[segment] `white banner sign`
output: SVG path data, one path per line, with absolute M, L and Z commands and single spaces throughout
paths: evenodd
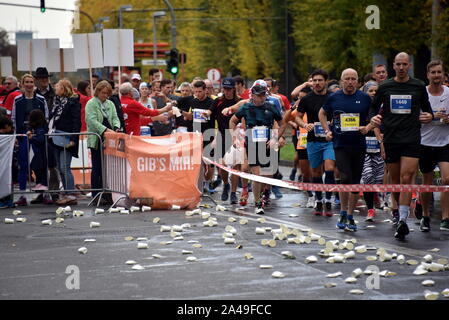
M 18 71 L 31 71 L 35 70 L 39 67 L 47 67 L 47 49 L 54 49 L 59 48 L 59 39 L 34 39 L 30 40 L 17 40 L 18 60 Z
M 134 66 L 134 44 L 133 29 L 104 29 L 103 32 L 103 40 L 104 62 L 104 66 Z
M 47 51 L 47 68 L 49 72 L 76 72 L 74 54 L 74 49 L 49 49 Z M 61 61 L 63 64 L 63 70 L 61 70 Z M 61 50 L 62 50 L 62 58 L 61 55 Z
M 90 33 L 88 34 L 73 34 L 74 53 L 75 67 L 77 69 L 102 68 L 104 66 L 103 61 L 103 54 L 101 37 L 101 33 Z
M 0 198 L 2 198 L 10 194 L 11 194 L 11 190 L 12 176 L 11 177 L 12 156 L 14 147 L 15 137 L 14 135 L 0 135 L 0 181 L 3 181 L 0 185 Z
M 0 64 L 1 76 L 6 77 L 12 75 L 13 75 L 12 64 L 12 57 L 8 56 L 4 56 L 6 57 L 0 57 Z

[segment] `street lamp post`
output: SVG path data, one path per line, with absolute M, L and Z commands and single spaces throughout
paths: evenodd
M 132 5 L 123 5 L 119 7 L 118 14 L 118 23 L 120 30 L 123 26 L 123 22 L 122 13 L 124 11 L 128 11 L 132 10 Z
M 110 17 L 106 16 L 107 17 L 101 17 L 98 19 L 98 23 L 94 26 L 96 26 L 96 31 L 100 32 L 102 31 L 104 26 L 103 25 L 104 22 L 108 22 L 110 21 Z
M 156 67 L 157 64 L 157 34 L 156 23 L 156 19 L 162 17 L 166 15 L 165 11 L 157 11 L 153 13 L 153 58 L 154 62 L 153 62 Z

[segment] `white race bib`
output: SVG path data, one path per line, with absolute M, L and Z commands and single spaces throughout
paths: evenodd
M 366 152 L 369 153 L 379 153 L 380 151 L 380 144 L 377 139 L 376 137 L 366 137 Z
M 314 133 L 316 137 L 326 137 L 325 131 L 324 130 L 320 122 L 315 122 L 314 125 Z
M 209 117 L 204 117 L 202 114 L 207 110 L 203 109 L 194 109 L 192 110 L 193 114 L 193 122 L 206 123 L 209 119 Z
M 253 142 L 266 142 L 268 139 L 268 135 L 269 131 L 266 126 L 256 126 L 251 129 L 252 137 Z

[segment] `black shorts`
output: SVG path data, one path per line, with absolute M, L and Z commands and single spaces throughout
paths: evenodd
M 336 161 L 336 165 L 340 172 L 340 184 L 359 184 L 361 179 L 365 158 L 365 149 L 347 148 L 338 148 L 334 149 Z
M 395 163 L 399 162 L 401 157 L 420 158 L 420 153 L 421 145 L 413 143 L 384 143 L 384 145 L 386 156 L 385 163 Z
M 298 159 L 301 160 L 308 160 L 308 156 L 307 149 L 297 149 L 296 151 L 298 155 Z
M 271 166 L 278 166 L 278 152 L 274 151 L 274 150 L 267 147 L 266 142 L 253 142 L 248 145 L 248 140 L 246 139 L 245 147 L 246 157 L 247 155 L 248 165 L 251 167 L 259 166 L 262 168 L 267 168 Z
M 421 145 L 421 153 L 419 161 L 419 167 L 422 173 L 429 173 L 433 172 L 437 164 L 441 162 L 449 162 L 449 145 L 441 147 L 433 147 Z
M 295 150 L 296 150 L 298 157 L 299 160 L 308 160 L 307 149 L 297 149 L 298 139 L 295 133 L 293 136 L 292 134 L 292 142 Z

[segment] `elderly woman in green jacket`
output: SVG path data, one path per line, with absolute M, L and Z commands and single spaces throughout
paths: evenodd
M 85 119 L 88 132 L 96 133 L 101 136 L 106 132 L 112 132 L 120 130 L 120 122 L 116 112 L 114 103 L 107 98 L 112 94 L 112 86 L 106 81 L 102 81 L 97 84 L 95 90 L 94 97 L 87 102 L 85 109 Z M 92 189 L 102 189 L 102 160 L 101 162 L 102 143 L 96 135 L 89 135 L 87 141 L 88 148 L 91 149 L 92 162 L 91 183 Z M 95 197 L 98 193 L 98 191 L 94 191 L 91 196 Z

